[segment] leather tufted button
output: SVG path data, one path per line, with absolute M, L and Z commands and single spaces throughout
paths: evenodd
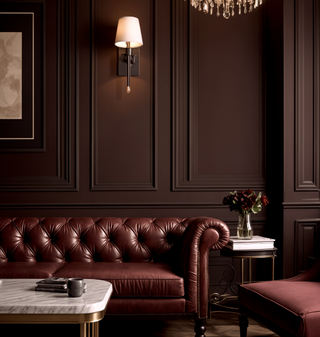
M 172 246 L 173 246 L 173 238 L 168 234 L 166 238 L 167 243 Z
M 42 262 L 42 257 L 40 253 L 36 253 L 35 256 L 36 263 L 37 262 Z
M 138 242 L 140 242 L 140 243 L 145 241 L 145 239 L 142 235 L 138 235 L 138 239 L 137 237 Z

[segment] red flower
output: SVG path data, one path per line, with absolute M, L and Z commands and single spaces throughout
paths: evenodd
M 248 190 L 230 192 L 230 196 L 224 197 L 223 202 L 224 205 L 228 205 L 231 211 L 236 211 L 240 214 L 258 213 L 262 208 L 262 206 L 266 206 L 269 202 L 268 198 L 260 192 L 258 196 L 250 189 L 246 189 Z
M 261 199 L 262 205 L 265 206 L 270 203 L 269 202 L 269 201 L 267 197 L 263 195 L 262 194 Z

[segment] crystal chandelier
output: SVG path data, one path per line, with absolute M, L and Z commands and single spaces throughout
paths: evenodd
M 220 6 L 222 6 L 222 12 L 224 19 L 228 19 L 235 14 L 235 2 L 238 7 L 238 11 L 240 16 L 243 7 L 243 13 L 251 12 L 255 8 L 262 4 L 262 0 L 190 0 L 191 5 L 196 8 L 200 11 L 202 11 L 207 14 L 208 13 L 213 14 L 215 4 L 217 8 L 216 13 L 219 18 L 220 14 Z

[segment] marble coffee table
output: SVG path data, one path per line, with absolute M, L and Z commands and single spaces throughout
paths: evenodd
M 112 284 L 106 281 L 89 279 L 84 279 L 87 286 L 87 291 L 80 297 L 76 298 L 70 297 L 65 293 L 35 291 L 34 288 L 38 279 L 3 279 L 0 285 L 0 323 L 21 324 L 80 324 L 80 337 L 99 337 L 99 321 L 104 318 L 107 304 L 111 296 L 112 290 Z

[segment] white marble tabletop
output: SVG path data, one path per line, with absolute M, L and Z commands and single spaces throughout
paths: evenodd
M 38 279 L 2 279 L 2 283 L 0 283 L 0 314 L 86 314 L 90 314 L 104 310 L 111 296 L 112 290 L 112 284 L 106 281 L 90 279 L 84 280 L 87 285 L 87 291 L 80 297 L 69 297 L 67 293 L 35 291 L 36 282 L 41 281 Z

